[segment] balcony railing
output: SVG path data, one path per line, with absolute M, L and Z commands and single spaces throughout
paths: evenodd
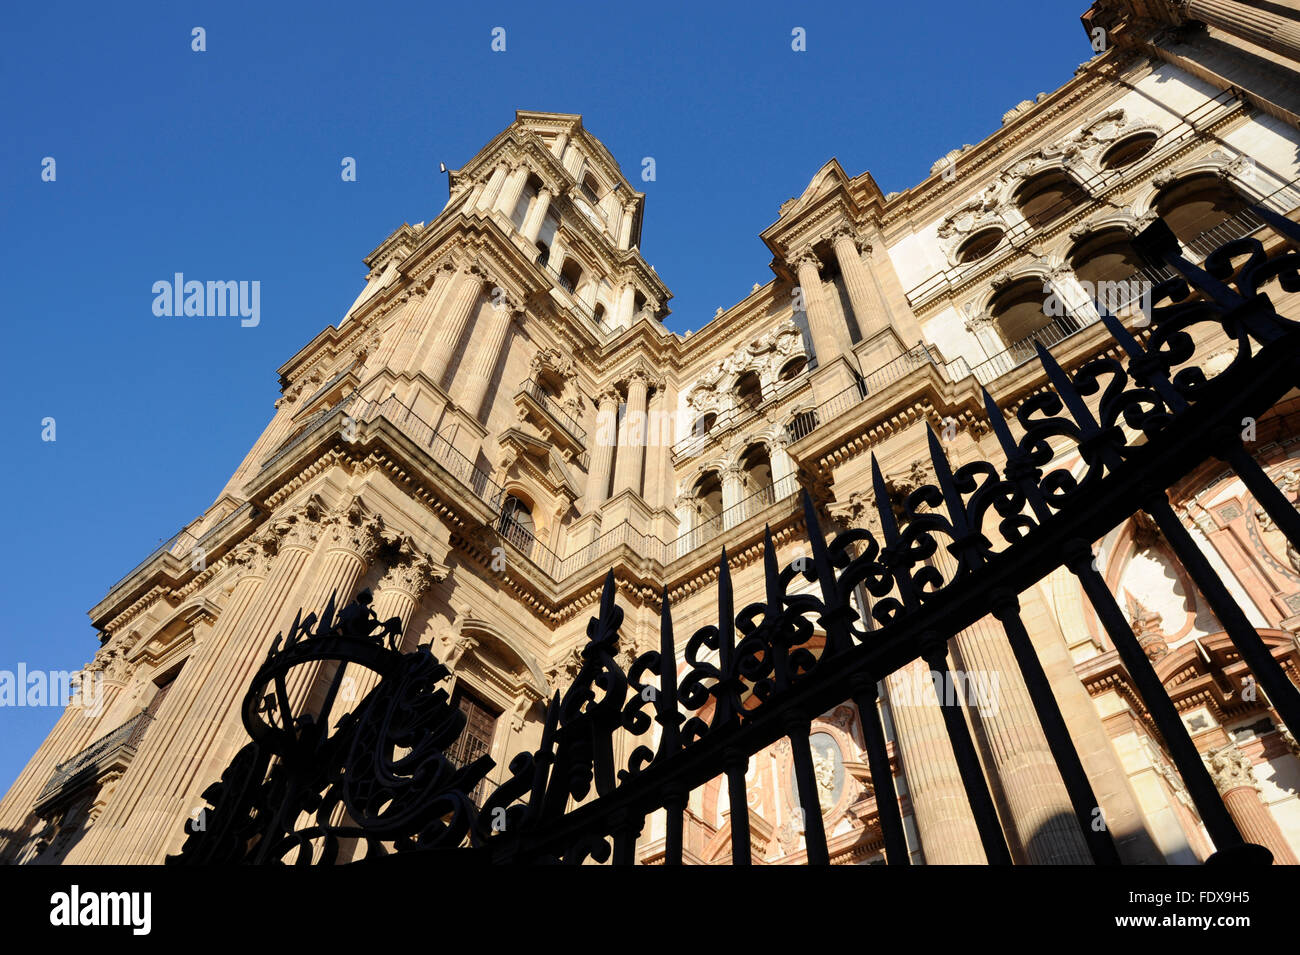
M 152 719 L 152 715 L 143 710 L 113 731 L 95 741 L 70 759 L 57 765 L 38 797 L 38 802 L 56 793 L 73 780 L 80 776 L 90 781 L 97 773 L 97 768 L 120 756 L 131 756 Z
M 726 530 L 739 525 L 763 512 L 776 503 L 794 495 L 800 488 L 795 475 L 791 474 L 759 489 L 716 514 L 705 517 L 698 525 L 682 534 L 667 546 L 667 560 L 682 556 L 712 541 Z
M 585 431 L 569 413 L 565 411 L 536 379 L 529 379 L 523 383 L 521 390 L 526 393 L 536 402 L 580 444 L 585 446 L 587 436 Z
M 806 386 L 808 379 L 802 375 L 787 382 L 778 382 L 761 401 L 755 404 L 749 404 L 728 409 L 716 418 L 707 431 L 695 432 L 674 445 L 671 452 L 673 463 L 678 464 L 694 456 L 731 430 L 768 411 L 783 399 Z
M 793 442 L 805 437 L 823 423 L 837 418 L 872 394 L 876 393 L 915 369 L 928 364 L 938 366 L 937 361 L 923 342 L 875 370 L 812 409 L 799 413 L 786 426 L 788 438 Z
M 969 370 L 983 386 L 1035 358 L 1035 341 L 1049 348 L 1100 322 L 1099 314 L 1093 308 L 1085 308 L 1069 315 L 1056 317 L 1029 336 L 1017 341 Z M 1248 208 L 1184 243 L 1189 259 L 1198 262 L 1216 248 L 1229 241 L 1251 235 L 1264 226 L 1263 219 L 1252 209 Z M 1118 314 L 1135 303 L 1153 287 L 1163 281 L 1176 277 L 1174 270 L 1167 266 L 1140 269 L 1124 280 L 1109 283 L 1109 292 L 1103 298 L 1102 304 L 1113 314 Z M 1277 190 L 1270 199 L 1284 190 Z

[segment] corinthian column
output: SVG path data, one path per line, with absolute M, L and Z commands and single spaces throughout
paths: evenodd
M 456 274 L 454 270 L 441 267 L 433 277 L 413 284 L 410 289 L 411 299 L 403 308 L 400 325 L 395 324 L 388 337 L 392 339 L 391 366 L 396 372 L 413 371 L 417 368 L 415 357 L 422 341 L 430 335 L 436 312 Z
M 508 218 L 512 215 L 526 184 L 530 171 L 527 165 L 519 164 L 513 168 L 505 182 L 495 208 L 500 211 Z
M 592 463 L 588 478 L 584 514 L 599 507 L 606 500 L 617 441 L 619 394 L 611 388 L 600 395 L 598 401 L 598 411 L 595 432 L 595 445 L 592 455 Z
M 495 167 L 483 191 L 478 198 L 477 208 L 484 210 L 491 210 L 499 195 L 509 171 L 508 165 L 503 161 Z
M 1229 812 L 1246 842 L 1264 846 L 1272 852 L 1275 865 L 1297 865 L 1297 858 L 1281 831 L 1275 819 L 1260 798 L 1258 785 L 1250 758 L 1233 743 L 1206 753 L 1209 770 Z
M 472 264 L 458 274 L 454 292 L 443 320 L 423 332 L 423 337 L 409 366 L 412 371 L 424 370 L 427 377 L 437 385 L 442 386 L 449 366 L 471 317 L 477 309 L 484 287 L 484 277 Z
M 839 355 L 849 351 L 847 330 L 835 317 L 824 301 L 819 274 L 821 266 L 819 261 L 811 250 L 806 250 L 796 258 L 795 262 L 809 327 L 818 364 L 823 366 Z
M 507 303 L 493 305 L 486 313 L 486 325 L 481 337 L 475 344 L 473 363 L 467 377 L 462 378 L 463 385 L 457 388 L 457 403 L 471 415 L 478 417 L 506 344 L 510 329 L 518 312 L 518 308 Z
M 194 703 L 181 718 L 175 739 L 156 775 L 157 782 L 137 806 L 128 825 L 137 838 L 124 840 L 112 821 L 119 817 L 110 809 L 97 827 L 116 848 L 111 855 L 93 855 L 95 831 L 83 842 L 87 847 L 86 862 L 160 863 L 166 851 L 175 851 L 183 840 L 185 820 L 206 803 L 199 794 L 220 776 L 233 753 L 247 742 L 240 710 L 254 672 L 259 668 L 276 633 L 318 539 L 322 509 L 314 499 L 280 517 L 271 517 L 241 569 L 244 574 L 264 581 L 251 596 L 248 608 L 230 622 L 226 641 Z M 245 593 L 254 589 L 250 579 Z
M 448 572 L 447 568 L 420 551 L 407 554 L 399 563 L 390 566 L 377 585 L 378 592 L 373 609 L 379 621 L 384 622 L 395 617 L 400 619 L 404 634 L 397 639 L 397 648 L 408 653 L 413 647 L 411 620 L 423 596 L 433 584 L 443 582 Z M 349 709 L 360 702 L 379 682 L 378 674 L 370 670 L 359 670 L 352 685 L 347 684 L 339 696 Z
M 841 272 L 844 277 L 850 301 L 859 330 L 864 339 L 889 326 L 888 316 L 880 307 L 879 297 L 872 288 L 872 278 L 862 263 L 857 238 L 851 229 L 843 226 L 833 234 L 833 247 Z
M 113 638 L 98 651 L 92 661 L 83 668 L 80 685 L 54 727 L 0 802 L 0 860 L 12 862 L 26 840 L 30 825 L 37 820 L 31 810 L 58 763 L 71 759 L 95 740 L 116 728 L 105 724 L 104 719 L 131 678 L 134 668 L 126 659 L 127 643 L 124 635 Z
M 354 499 L 331 513 L 322 521 L 322 539 L 319 549 L 324 552 L 302 601 L 303 615 L 313 612 L 320 614 L 332 599 L 336 612 L 350 602 L 357 582 L 364 573 L 381 543 L 382 519 L 368 512 L 359 499 Z M 305 711 L 316 712 L 328 680 L 320 680 L 321 666 L 306 664 L 288 674 L 286 685 L 292 710 L 297 715 Z
M 648 406 L 648 375 L 641 371 L 636 371 L 629 377 L 627 387 L 628 392 L 626 413 L 620 428 L 619 453 L 615 468 L 615 493 L 629 490 L 639 494 L 641 490 L 641 480 L 645 457 L 646 422 Z
M 984 864 L 986 860 L 977 826 L 971 812 L 926 662 L 919 660 L 891 675 L 886 682 L 889 709 L 902 762 L 902 768 L 926 864 Z
M 191 754 L 203 738 L 198 722 L 212 723 L 214 714 L 204 708 L 213 705 L 212 686 L 222 679 L 221 672 L 238 639 L 240 627 L 267 578 L 274 556 L 274 544 L 270 538 L 260 537 L 239 547 L 228 561 L 234 581 L 215 626 L 193 651 L 168 693 L 166 703 L 146 731 L 99 823 L 99 837 L 112 836 L 93 847 L 104 863 L 157 862 L 162 860 L 143 857 L 132 846 L 138 839 L 153 843 L 153 829 L 161 828 L 174 837 L 184 821 L 170 800 L 175 774 L 181 772 Z

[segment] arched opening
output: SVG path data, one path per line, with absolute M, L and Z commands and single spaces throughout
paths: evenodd
M 737 381 L 735 388 L 738 404 L 742 410 L 751 410 L 757 408 L 761 403 L 763 399 L 762 382 L 757 372 L 751 370 L 743 373 Z
M 772 503 L 774 499 L 773 477 L 769 451 L 764 445 L 756 444 L 746 449 L 740 460 L 744 483 L 744 499 L 746 503 L 741 519 L 748 518 Z
M 991 227 L 977 232 L 963 243 L 958 250 L 957 259 L 960 264 L 967 264 L 988 256 L 1001 242 L 1005 232 L 1001 228 Z
M 1143 284 L 1150 280 L 1143 272 L 1143 262 L 1133 246 L 1129 234 L 1122 229 L 1114 228 L 1085 236 L 1073 247 L 1067 258 L 1085 292 L 1109 312 L 1120 313 L 1141 295 Z
M 592 206 L 598 208 L 601 196 L 601 187 L 598 181 L 592 173 L 588 172 L 584 177 L 581 184 L 581 190 Z
M 692 436 L 696 438 L 701 438 L 708 434 L 713 428 L 717 421 L 717 414 L 713 412 L 707 412 L 697 418 L 692 428 Z
M 709 471 L 701 476 L 695 486 L 695 495 L 697 503 L 696 529 L 702 536 L 696 543 L 717 533 L 721 528 L 721 516 L 723 508 L 723 498 L 720 474 L 716 471 Z
M 1158 138 L 1154 132 L 1147 132 L 1134 135 L 1123 139 L 1108 149 L 1101 159 L 1101 164 L 1103 168 L 1110 170 L 1122 168 L 1136 162 L 1152 150 Z
M 598 303 L 595 308 L 593 315 L 595 322 L 599 325 L 604 323 L 606 315 L 606 309 L 603 303 Z
M 806 356 L 797 356 L 786 363 L 781 369 L 778 376 L 780 381 L 785 382 L 792 381 L 800 375 L 806 370 L 808 362 Z
M 498 524 L 498 532 L 525 553 L 530 553 L 535 539 L 535 526 L 531 508 L 527 502 L 514 495 L 508 495 L 503 504 Z
M 785 429 L 788 438 L 792 443 L 809 434 L 819 426 L 820 420 L 816 407 L 795 413 L 787 424 Z
M 582 281 L 583 271 L 580 265 L 570 257 L 565 262 L 559 274 L 559 281 L 562 287 L 572 294 L 576 294 L 576 290 Z
M 1210 249 L 1200 249 L 1198 239 L 1208 240 L 1211 247 L 1251 231 L 1246 227 L 1254 217 L 1247 212 L 1248 201 L 1214 174 L 1202 174 L 1170 185 L 1160 193 L 1155 202 L 1155 209 L 1184 246 L 1195 252 L 1204 253 Z
M 1015 201 L 1030 228 L 1042 228 L 1057 220 L 1088 200 L 1088 195 L 1077 182 L 1064 171 L 1057 169 L 1043 172 L 1027 181 L 1016 193 Z
M 1036 336 L 1045 345 L 1049 345 L 1078 329 L 1078 324 L 1067 314 L 1047 315 L 1048 299 L 1052 296 L 1052 312 L 1064 312 L 1063 305 L 1042 279 L 1021 280 L 1000 293 L 993 301 L 990 310 L 1003 340 L 1020 358 L 1034 355 L 1033 340 Z

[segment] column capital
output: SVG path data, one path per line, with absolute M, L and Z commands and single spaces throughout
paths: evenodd
M 278 542 L 273 536 L 264 535 L 244 543 L 231 553 L 230 563 L 241 577 L 245 576 L 264 577 L 268 576 L 276 554 Z
M 820 260 L 812 250 L 810 246 L 791 254 L 787 259 L 797 270 L 801 270 L 805 265 L 811 265 L 819 275 L 823 267 Z
M 327 537 L 328 545 L 331 550 L 343 550 L 351 553 L 367 563 L 372 559 L 382 542 L 383 521 L 378 515 L 370 513 L 359 498 L 354 498 L 328 514 L 322 521 Z
M 1212 778 L 1220 794 L 1224 795 L 1236 789 L 1249 787 L 1259 791 L 1259 786 L 1253 771 L 1251 759 L 1233 742 L 1225 746 L 1208 751 L 1206 755 L 1206 761 Z
M 597 401 L 600 406 L 613 405 L 615 407 L 623 401 L 622 393 L 616 387 L 611 385 L 600 392 L 597 397 Z
M 314 496 L 306 502 L 275 521 L 266 532 L 267 537 L 273 540 L 273 546 L 278 550 L 294 547 L 310 550 L 314 548 L 321 532 L 321 523 L 325 510 L 321 502 Z
M 449 572 L 446 566 L 435 561 L 428 555 L 417 551 L 396 564 L 390 565 L 379 582 L 379 590 L 395 589 L 408 594 L 418 602 L 423 595 L 433 584 L 440 583 L 445 579 Z
M 835 245 L 845 239 L 853 243 L 854 248 L 859 251 L 865 243 L 858 234 L 856 229 L 850 223 L 842 223 L 835 226 L 821 237 Z

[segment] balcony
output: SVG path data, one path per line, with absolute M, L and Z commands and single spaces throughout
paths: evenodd
M 533 418 L 535 422 L 561 445 L 568 448 L 586 467 L 586 448 L 587 434 L 579 424 L 536 379 L 528 379 L 521 386 L 515 397 L 516 404 Z
M 780 382 L 757 404 L 733 407 L 717 417 L 707 431 L 694 433 L 673 446 L 671 451 L 672 461 L 675 466 L 695 456 L 720 438 L 749 421 L 769 412 L 783 400 L 806 387 L 808 380 L 805 375 L 800 375 L 788 382 Z
M 942 367 L 927 347 L 921 343 L 862 378 L 817 406 L 795 416 L 786 426 L 787 435 L 792 443 L 806 436 L 824 423 L 835 419 L 868 397 L 918 368 L 927 364 Z
M 123 771 L 133 758 L 140 742 L 152 719 L 152 715 L 143 710 L 116 729 L 92 743 L 69 760 L 58 764 L 37 798 L 35 808 L 38 813 L 86 786 L 96 783 L 109 771 Z
M 711 542 L 727 530 L 740 525 L 766 511 L 775 504 L 796 494 L 801 489 L 795 476 L 791 474 L 757 490 L 716 514 L 708 516 L 695 527 L 681 535 L 665 547 L 665 563 L 677 557 L 681 557 Z

